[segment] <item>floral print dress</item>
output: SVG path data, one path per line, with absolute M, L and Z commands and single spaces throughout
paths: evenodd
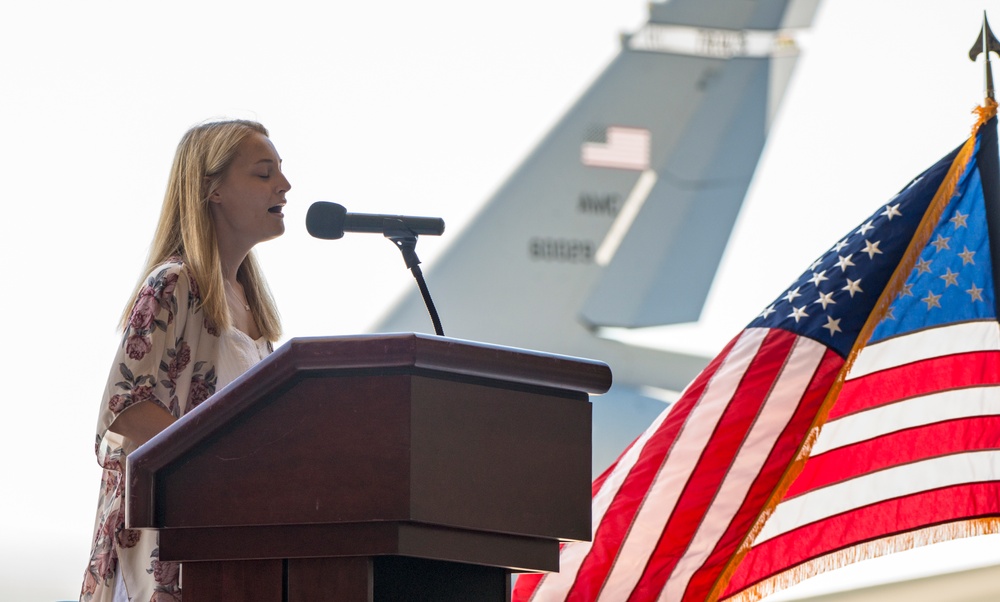
M 118 415 L 132 405 L 143 402 L 157 403 L 178 419 L 205 400 L 224 384 L 218 382 L 217 369 L 218 357 L 225 339 L 201 312 L 198 287 L 179 258 L 173 258 L 150 272 L 135 302 L 104 393 L 97 428 L 95 450 L 103 472 L 91 554 L 81 593 L 81 602 L 112 602 L 117 568 L 132 601 L 180 601 L 179 570 L 177 563 L 159 562 L 156 531 L 125 529 L 125 458 L 132 443 L 107 429 Z

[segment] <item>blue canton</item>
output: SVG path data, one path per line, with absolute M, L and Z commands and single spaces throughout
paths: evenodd
M 925 172 L 817 259 L 794 283 L 762 312 L 749 326 L 785 329 L 818 341 L 846 357 L 903 255 L 917 227 L 955 158 L 957 149 Z M 874 333 L 873 341 L 939 321 L 993 317 L 993 290 L 981 185 L 974 157 L 970 161 L 936 229 L 902 292 Z
M 872 334 L 872 342 L 919 329 L 966 321 L 996 318 L 991 259 L 983 194 L 978 169 L 973 169 L 964 182 L 959 184 L 958 192 L 947 208 L 901 292 L 892 304 L 888 313 Z

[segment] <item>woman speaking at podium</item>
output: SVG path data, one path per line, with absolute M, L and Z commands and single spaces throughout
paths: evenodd
M 257 243 L 280 236 L 285 230 L 282 211 L 290 184 L 281 171 L 281 161 L 264 127 L 254 121 L 214 121 L 194 127 L 185 134 L 177 148 L 159 220 L 143 274 L 121 319 L 123 335 L 101 404 L 96 437 L 96 452 L 103 474 L 91 554 L 82 589 L 80 601 L 97 602 L 181 600 L 177 564 L 158 561 L 156 532 L 125 529 L 125 457 L 132 451 L 265 357 L 280 334 L 279 317 L 252 250 Z

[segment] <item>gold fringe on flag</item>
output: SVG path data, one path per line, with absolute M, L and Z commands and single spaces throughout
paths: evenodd
M 853 546 L 809 561 L 778 574 L 730 597 L 724 602 L 756 602 L 770 595 L 830 570 L 838 569 L 854 563 L 908 550 L 927 545 L 971 537 L 1000 533 L 1000 518 L 983 518 L 950 523 L 925 528 Z
M 958 183 L 975 149 L 976 136 L 980 127 L 997 114 L 997 101 L 987 98 L 983 106 L 976 107 L 972 112 L 978 116 L 969 138 L 960 150 L 935 194 L 902 257 L 860 333 L 822 404 L 795 458 L 790 464 L 736 553 L 720 574 L 706 602 L 716 602 L 724 591 L 740 563 L 750 550 L 754 541 L 777 506 L 802 470 L 819 433 L 840 393 L 845 379 L 862 348 L 866 346 L 874 329 L 882 320 L 902 288 L 939 221 L 942 213 L 954 194 Z M 817 560 L 811 561 L 768 579 L 728 599 L 734 602 L 745 602 L 758 599 L 765 594 L 755 595 L 758 590 L 772 593 L 811 576 L 872 556 L 866 556 L 848 560 L 857 548 L 868 548 L 873 543 L 857 546 Z M 902 535 L 891 539 L 895 541 L 908 536 Z M 948 524 L 931 530 L 947 529 Z M 912 547 L 925 544 L 915 542 Z M 944 540 L 936 539 L 925 543 Z M 999 532 L 991 530 L 982 533 Z

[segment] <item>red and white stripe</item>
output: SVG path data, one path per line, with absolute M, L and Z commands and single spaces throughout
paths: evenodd
M 595 485 L 593 512 L 594 542 L 566 544 L 560 558 L 560 573 L 519 578 L 513 600 L 553 601 L 558 600 L 704 600 L 745 536 L 807 434 L 813 417 L 844 362 L 818 342 L 783 331 L 754 328 L 745 330 L 692 382 L 675 405 L 655 422 Z
M 730 583 L 727 596 L 800 565 L 871 542 L 946 523 L 1000 515 L 1000 325 L 993 321 L 981 321 L 930 329 L 876 343 L 862 350 L 802 471 L 768 521 Z M 836 564 L 817 562 L 814 573 Z

